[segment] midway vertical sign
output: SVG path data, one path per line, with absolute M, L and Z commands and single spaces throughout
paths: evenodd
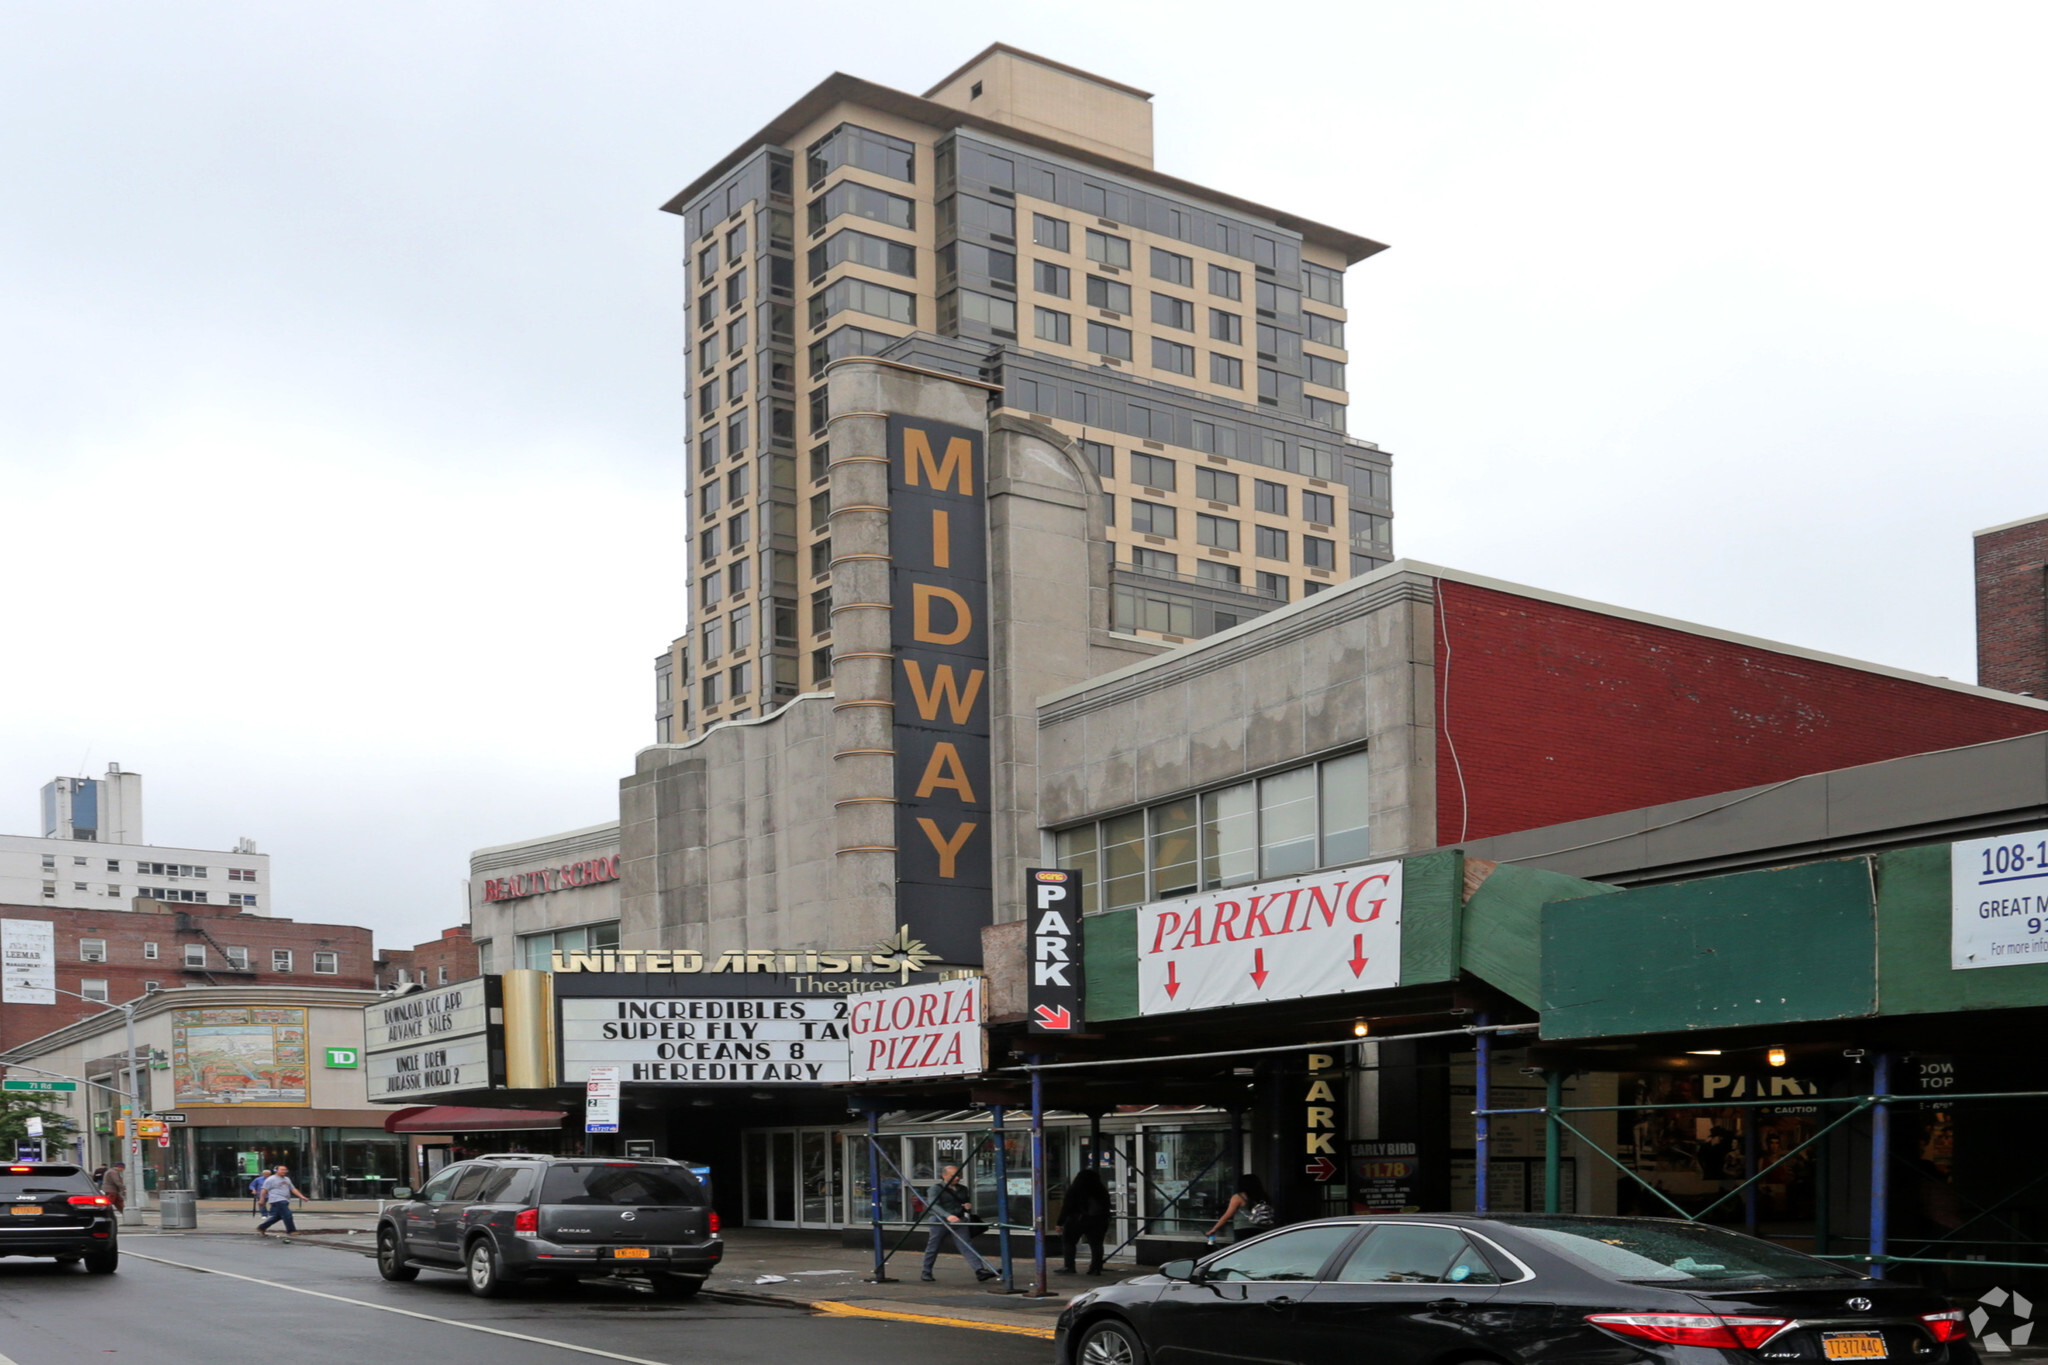
M 898 920 L 948 963 L 978 963 L 981 930 L 991 920 L 990 749 L 985 439 L 980 431 L 894 414 L 886 422 L 890 470 L 890 530 Z
M 1081 911 L 1078 874 L 1068 869 L 1026 869 L 1027 1015 L 1029 1033 L 1074 1033 L 1082 1025 Z
M 1137 914 L 1140 1014 L 1159 1014 L 1399 986 L 1403 863 L 1393 860 L 1224 890 L 1143 906 Z

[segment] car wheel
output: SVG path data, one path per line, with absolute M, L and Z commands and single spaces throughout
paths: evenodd
M 1089 1329 L 1082 1338 L 1075 1356 L 1077 1365 L 1146 1365 L 1146 1353 L 1134 1329 L 1121 1320 L 1109 1320 L 1097 1324 Z
M 110 1248 L 103 1252 L 96 1252 L 86 1255 L 83 1259 L 88 1272 L 101 1275 L 114 1273 L 118 1267 L 119 1257 L 118 1248 Z
M 478 1297 L 492 1298 L 504 1296 L 510 1292 L 514 1282 L 503 1271 L 499 1256 L 492 1241 L 487 1237 L 480 1237 L 471 1245 L 466 1261 L 466 1277 L 470 1291 Z
M 661 1298 L 672 1301 L 687 1300 L 696 1297 L 704 1282 L 702 1278 L 667 1272 L 656 1271 L 648 1273 L 648 1279 L 656 1295 Z
M 377 1236 L 376 1259 L 379 1272 L 383 1279 L 394 1282 L 410 1282 L 419 1278 L 419 1269 L 405 1262 L 395 1229 L 387 1226 L 380 1229 Z

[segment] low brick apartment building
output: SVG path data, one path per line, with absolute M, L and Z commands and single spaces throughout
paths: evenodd
M 194 986 L 311 985 L 357 989 L 372 988 L 375 978 L 372 933 L 364 927 L 306 922 L 247 913 L 227 905 L 184 905 L 138 897 L 125 909 L 75 909 L 0 904 L 10 955 L 5 1008 L 0 1011 L 0 1050 L 9 1049 L 98 1012 L 97 1001 L 124 1002 L 152 991 Z M 35 1003 L 25 988 L 27 964 L 17 957 L 20 944 L 38 945 L 46 940 L 56 988 L 54 1003 Z
M 375 959 L 375 987 L 381 991 L 416 982 L 432 987 L 471 979 L 482 975 L 479 946 L 473 939 L 470 926 L 465 924 L 444 929 L 437 939 L 418 944 L 410 949 L 385 949 Z

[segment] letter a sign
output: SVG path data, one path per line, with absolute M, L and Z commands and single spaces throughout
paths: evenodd
M 1027 1011 L 1030 1033 L 1075 1033 L 1082 1028 L 1081 926 L 1078 873 L 1062 869 L 1026 869 Z

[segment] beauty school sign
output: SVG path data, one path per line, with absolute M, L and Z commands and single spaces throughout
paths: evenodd
M 1149 1015 L 1386 988 L 1400 985 L 1400 926 L 1403 864 L 1396 860 L 1235 888 L 1144 906 L 1138 911 L 1139 1012 Z
M 947 963 L 979 963 L 981 929 L 991 921 L 990 730 L 985 437 L 981 431 L 894 414 L 887 421 L 891 503 L 890 530 L 898 920 Z

